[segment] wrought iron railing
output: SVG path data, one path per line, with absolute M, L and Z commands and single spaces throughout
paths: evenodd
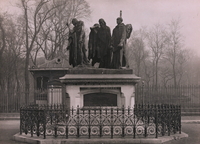
M 158 87 L 151 85 L 136 85 L 135 91 L 136 90 L 135 94 L 135 98 L 136 104 L 141 103 L 157 104 L 161 104 L 165 103 L 168 104 L 172 104 L 181 105 L 182 110 L 189 109 L 193 109 L 193 111 L 197 108 L 199 113 L 200 111 L 199 112 L 200 104 L 200 85 L 181 85 L 177 86 L 169 85 L 165 87 L 163 86 L 156 86 Z
M 132 108 L 128 107 L 129 108 L 121 107 L 123 108 L 111 107 L 108 108 L 104 107 L 69 108 L 64 105 L 52 105 L 50 106 L 27 106 L 20 108 L 20 134 L 24 134 L 23 133 L 32 135 L 42 136 L 46 139 L 46 136 L 52 136 L 56 137 L 61 136 L 67 138 L 72 138 L 74 137 L 81 138 L 85 137 L 90 138 L 94 138 L 101 137 L 105 138 L 126 137 L 138 138 L 139 137 L 155 137 L 173 134 L 178 132 L 181 133 L 181 109 L 179 105 L 136 105 Z

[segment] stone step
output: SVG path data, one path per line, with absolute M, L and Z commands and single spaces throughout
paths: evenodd
M 0 113 L 0 120 L 16 120 L 20 119 L 20 113 Z

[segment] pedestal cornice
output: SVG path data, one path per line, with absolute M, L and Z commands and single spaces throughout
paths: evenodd
M 140 77 L 138 77 L 134 74 L 133 73 L 131 69 L 122 69 L 118 70 L 110 69 L 72 69 L 66 72 L 68 73 L 65 76 L 61 77 L 60 76 L 60 81 L 65 84 L 68 85 L 91 85 L 108 85 L 112 84 L 129 85 L 134 85 L 140 81 Z

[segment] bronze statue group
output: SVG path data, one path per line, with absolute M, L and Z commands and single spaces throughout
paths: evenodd
M 94 24 L 90 29 L 89 39 L 88 46 L 88 56 L 86 53 L 87 51 L 85 43 L 85 36 L 84 27 L 83 29 L 84 24 L 83 21 L 78 21 L 76 18 L 72 19 L 73 28 L 69 33 L 68 45 L 67 49 L 69 50 L 69 64 L 73 66 L 74 67 L 78 66 L 89 65 L 89 60 L 93 61 L 91 63 L 94 67 L 95 63 L 99 63 L 99 68 L 105 68 L 116 69 L 127 68 L 129 67 L 127 55 L 126 57 L 126 43 L 128 38 L 129 38 L 132 31 L 132 27 L 131 24 L 124 25 L 122 17 L 118 17 L 116 21 L 117 22 L 117 26 L 113 29 L 112 36 L 111 33 L 110 29 L 106 24 L 106 23 L 104 19 L 99 19 L 99 23 Z

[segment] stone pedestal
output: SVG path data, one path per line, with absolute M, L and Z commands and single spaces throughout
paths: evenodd
M 89 106 L 89 105 L 93 106 L 97 103 L 102 106 L 114 106 L 119 107 L 123 106 L 128 107 L 128 106 L 133 107 L 135 103 L 135 85 L 138 81 L 139 83 L 140 78 L 134 75 L 131 69 L 117 69 L 119 70 L 111 69 L 105 69 L 85 68 L 73 68 L 75 69 L 68 70 L 66 75 L 60 78 L 61 83 L 64 83 L 66 86 L 66 92 L 70 99 L 70 107 L 78 107 L 76 106 L 82 107 Z

